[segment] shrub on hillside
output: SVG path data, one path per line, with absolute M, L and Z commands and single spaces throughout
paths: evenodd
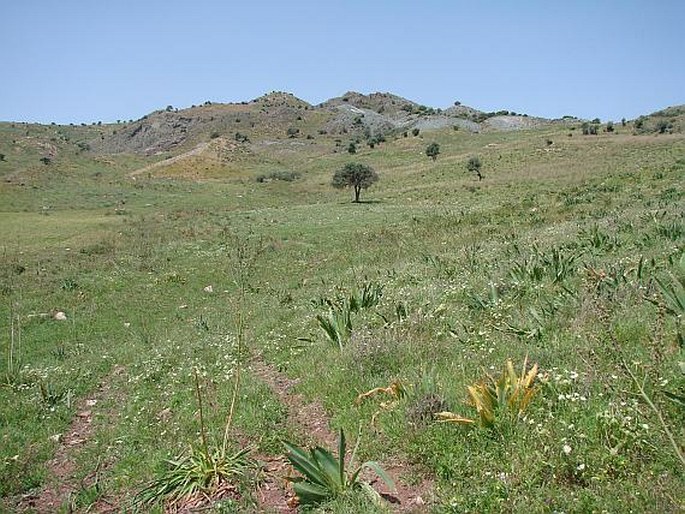
M 301 175 L 297 172 L 285 170 L 278 170 L 267 173 L 258 175 L 255 180 L 260 183 L 263 183 L 276 180 L 280 181 L 291 182 L 297 180 Z
M 467 162 L 466 167 L 468 171 L 476 174 L 480 182 L 484 178 L 481 171 L 482 167 L 482 163 L 479 157 L 475 156 L 471 156 Z
M 584 122 L 581 126 L 582 131 L 583 135 L 597 135 L 598 131 L 598 125 L 595 123 Z
M 427 147 L 425 152 L 428 157 L 432 158 L 433 161 L 435 161 L 440 153 L 440 147 L 438 143 L 433 142 Z
M 655 131 L 659 133 L 659 134 L 663 134 L 672 130 L 673 126 L 671 122 L 667 120 L 660 120 L 656 123 L 655 127 Z

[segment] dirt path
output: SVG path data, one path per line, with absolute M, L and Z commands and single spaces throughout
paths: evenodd
M 193 149 L 189 151 L 170 158 L 146 166 L 133 171 L 129 173 L 129 177 L 134 179 L 140 175 L 168 165 L 176 163 L 190 157 L 201 154 L 209 146 L 209 142 L 203 142 Z
M 59 438 L 59 445 L 52 460 L 47 463 L 47 477 L 45 487 L 36 494 L 24 496 L 19 504 L 19 512 L 28 510 L 42 514 L 51 514 L 59 511 L 63 506 L 67 506 L 67 512 L 72 512 L 72 502 L 79 490 L 85 487 L 90 487 L 96 484 L 102 463 L 98 462 L 87 478 L 80 482 L 76 478 L 77 468 L 75 457 L 94 434 L 93 419 L 94 411 L 102 402 L 111 397 L 111 379 L 123 372 L 123 368 L 117 366 L 111 373 L 104 378 L 97 389 L 79 402 L 76 415 L 67 429 Z M 105 498 L 101 498 L 89 508 L 89 512 L 107 513 L 117 511 L 116 506 L 109 503 Z
M 289 420 L 303 440 L 309 445 L 314 444 L 330 448 L 336 448 L 338 436 L 331 430 L 325 410 L 318 401 L 308 403 L 302 395 L 292 392 L 297 381 L 287 378 L 274 367 L 258 358 L 251 365 L 252 372 L 267 384 L 273 392 L 287 408 Z M 381 462 L 381 466 L 395 481 L 396 491 L 389 491 L 382 481 L 376 480 L 371 482 L 375 489 L 387 500 L 393 512 L 402 513 L 419 513 L 428 511 L 426 502 L 432 495 L 433 483 L 429 480 L 422 480 L 414 486 L 402 478 L 412 472 L 411 466 L 397 459 L 391 462 Z M 269 463 L 273 469 L 267 469 L 269 479 L 266 483 L 268 494 L 260 497 L 260 507 L 269 512 L 295 512 L 293 493 L 282 480 L 275 478 L 285 476 L 290 468 L 287 461 L 283 458 Z

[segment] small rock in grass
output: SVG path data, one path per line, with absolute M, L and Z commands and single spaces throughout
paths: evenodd
M 211 285 L 205 286 L 203 290 L 208 293 L 212 293 L 213 291 L 213 286 Z
M 67 320 L 67 318 L 66 314 L 62 311 L 58 311 L 53 315 L 53 319 L 57 321 L 63 321 Z

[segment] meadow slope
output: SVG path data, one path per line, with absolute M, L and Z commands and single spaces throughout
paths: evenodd
M 396 503 L 371 501 L 359 490 L 319 506 L 321 512 L 682 512 L 685 508 L 683 303 L 685 299 L 685 137 L 681 134 L 635 134 L 633 125 L 583 137 L 579 123 L 570 122 L 517 131 L 421 130 L 417 136 L 395 132 L 372 148 L 362 142 L 353 156 L 339 136 L 315 133 L 313 139 L 264 134 L 241 143 L 225 133 L 181 148 L 188 156 L 152 166 L 172 154 L 96 153 L 74 143 L 90 139 L 89 127 L 0 126 L 5 161 L 0 161 L 0 351 L 0 508 L 10 512 L 129 512 L 138 493 L 165 469 L 165 460 L 177 457 L 203 437 L 212 444 L 221 441 L 237 378 L 241 379 L 228 439 L 231 450 L 251 445 L 262 464 L 205 502 L 214 512 L 287 511 L 291 493 L 284 484 L 283 439 L 302 445 L 325 443 L 342 427 L 361 460 L 375 459 L 391 470 L 401 488 L 420 490 Z M 435 422 L 435 414 L 444 410 L 479 418 L 467 401 L 467 387 L 499 372 L 510 358 L 518 371 L 526 360 L 539 365 L 535 395 L 521 414 L 500 409 L 493 427 Z M 329 187 L 333 172 L 352 160 L 371 165 L 381 177 L 354 205 L 351 193 Z M 348 309 L 350 329 L 331 339 L 316 319 L 330 319 Z M 356 403 L 359 393 L 400 382 L 406 394 L 394 400 L 383 393 Z M 365 308 L 349 313 L 349 298 L 365 291 L 374 297 Z M 481 182 L 464 168 L 469 156 L 480 156 L 484 178 Z M 292 412 L 301 406 L 317 416 L 319 434 Z M 434 141 L 441 146 L 437 161 L 426 157 L 425 148 Z M 173 510 L 169 504 L 157 503 L 139 511 Z M 273 172 L 292 172 L 287 182 Z M 38 161 L 52 151 L 49 163 Z

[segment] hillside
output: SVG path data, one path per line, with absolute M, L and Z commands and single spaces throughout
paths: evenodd
M 105 173 L 108 168 L 137 163 L 135 174 L 147 173 L 194 177 L 242 176 L 253 173 L 269 173 L 284 166 L 294 152 L 313 157 L 348 152 L 352 144 L 358 153 L 379 149 L 385 142 L 409 137 L 422 139 L 445 130 L 461 131 L 474 134 L 565 127 L 572 131 L 581 128 L 582 119 L 549 120 L 502 111 L 487 113 L 458 103 L 444 110 L 427 107 L 389 93 L 374 93 L 367 95 L 351 92 L 314 106 L 288 93 L 272 92 L 250 101 L 231 104 L 209 103 L 182 109 L 169 108 L 151 113 L 136 121 L 76 126 L 0 123 L 0 154 L 4 154 L 4 161 L 0 160 L 0 177 L 8 183 L 24 183 L 65 166 L 70 169 L 91 165 Z M 678 133 L 682 131 L 685 108 L 676 106 L 648 115 L 642 116 L 617 128 L 613 134 L 657 134 Z
M 670 108 L 644 118 L 644 130 L 667 118 L 672 128 L 642 133 L 634 120 L 610 127 L 574 119 L 551 121 L 503 113 L 490 115 L 458 104 L 439 112 L 388 94 L 346 94 L 316 107 L 285 93 L 272 93 L 249 102 L 157 111 L 135 122 L 89 126 L 0 123 L 0 442 L 0 512 L 307 512 L 296 499 L 283 441 L 307 448 L 321 445 L 337 456 L 341 429 L 360 462 L 377 461 L 396 484 L 392 489 L 368 470 L 357 477 L 369 485 L 332 493 L 312 512 L 346 514 L 481 512 L 683 512 L 685 494 L 683 440 L 685 386 L 682 297 L 685 278 L 685 137 L 678 131 L 683 108 Z M 331 188 L 333 173 L 353 161 L 372 167 L 380 178 L 353 204 L 351 191 Z M 183 476 L 204 490 L 177 497 L 167 494 Z M 489 402 L 485 386 L 500 378 L 501 401 Z M 472 156 L 481 163 L 482 181 L 466 166 Z M 431 142 L 440 146 L 434 160 L 425 154 Z
M 543 119 L 512 115 L 505 111 L 498 113 L 486 113 L 461 105 L 442 110 L 424 106 L 389 93 L 373 93 L 368 95 L 352 92 L 313 106 L 289 93 L 273 92 L 250 101 L 231 104 L 210 103 L 177 110 L 171 106 L 166 109 L 153 112 L 138 120 L 101 125 L 49 128 L 60 140 L 66 134 L 72 142 L 77 138 L 81 150 L 86 149 L 96 155 L 125 153 L 149 156 L 187 151 L 213 137 L 248 140 L 257 143 L 270 140 L 295 139 L 362 139 L 379 138 L 416 128 L 427 130 L 454 127 L 476 132 L 483 130 L 508 130 L 534 127 L 549 122 Z
M 670 107 L 647 115 L 638 117 L 634 122 L 635 129 L 636 133 L 642 134 L 657 133 L 661 134 L 672 133 L 683 133 L 685 126 L 685 105 L 679 105 Z

